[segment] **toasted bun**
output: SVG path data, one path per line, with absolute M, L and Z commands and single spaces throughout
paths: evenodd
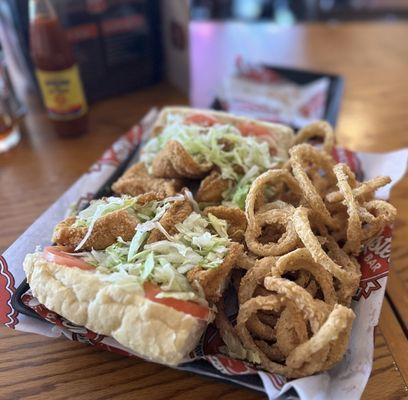
M 206 322 L 161 304 L 153 302 L 140 295 L 121 286 L 102 281 L 98 275 L 93 272 L 60 265 L 47 261 L 40 252 L 26 255 L 24 263 L 24 269 L 33 294 L 46 307 L 74 323 L 85 327 L 97 333 L 112 337 L 125 346 L 142 357 L 152 361 L 169 365 L 176 365 L 182 362 L 185 357 L 197 344 L 206 326 Z
M 269 131 L 271 140 L 269 142 L 276 148 L 278 156 L 286 159 L 288 156 L 288 149 L 292 146 L 294 138 L 293 130 L 289 127 L 281 124 L 261 121 L 244 117 L 238 116 L 224 112 L 216 111 L 212 110 L 198 109 L 186 107 L 164 107 L 161 111 L 152 129 L 152 136 L 159 135 L 166 125 L 167 117 L 170 114 L 185 116 L 191 115 L 197 113 L 214 117 L 222 123 L 237 125 L 241 123 L 248 123 L 265 128 Z

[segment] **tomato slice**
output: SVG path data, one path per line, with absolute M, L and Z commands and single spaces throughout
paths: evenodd
M 200 114 L 196 113 L 197 114 L 192 114 L 186 117 L 184 121 L 184 123 L 189 124 L 195 124 L 207 127 L 212 126 L 218 122 L 217 119 L 209 115 Z
M 150 282 L 146 282 L 144 285 L 145 297 L 154 302 L 162 304 L 173 308 L 177 310 L 193 316 L 199 319 L 208 320 L 210 311 L 208 307 L 202 306 L 198 304 L 191 301 L 188 301 L 171 298 L 157 298 L 156 296 L 161 292 L 160 288 Z
M 210 311 L 208 307 L 202 306 L 193 302 L 170 298 L 158 298 L 156 297 L 161 291 L 159 287 L 147 281 L 144 285 L 145 297 L 154 302 L 162 304 L 195 317 L 199 319 L 208 320 Z M 72 251 L 70 248 L 61 246 L 49 246 L 44 248 L 43 254 L 48 261 L 69 267 L 76 267 L 85 270 L 93 270 L 96 268 L 79 258 L 64 253 Z
M 46 259 L 51 262 L 69 267 L 75 267 L 79 268 L 83 270 L 91 270 L 95 269 L 95 267 L 87 263 L 81 259 L 64 253 L 66 252 L 70 252 L 73 250 L 69 247 L 57 246 L 49 246 L 45 247 L 43 253 Z
M 269 129 L 263 126 L 258 125 L 251 122 L 240 122 L 237 127 L 243 136 L 266 136 L 271 135 L 271 133 Z

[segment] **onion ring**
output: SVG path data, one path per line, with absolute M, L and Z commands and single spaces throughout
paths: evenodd
M 272 185 L 277 185 L 283 183 L 287 185 L 290 191 L 299 196 L 301 196 L 301 192 L 298 184 L 291 174 L 287 170 L 278 169 L 276 170 L 270 170 L 262 174 L 255 179 L 251 186 L 246 199 L 245 206 L 245 212 L 247 219 L 249 225 L 253 224 L 255 217 L 255 207 L 257 200 L 264 193 L 262 192 L 267 184 Z
M 256 256 L 249 253 L 249 254 L 245 252 L 237 259 L 236 263 L 236 267 L 239 268 L 246 270 L 253 268 L 256 262 Z
M 323 170 L 328 180 L 333 186 L 338 182 L 332 170 L 334 163 L 331 157 L 325 153 L 321 152 L 309 145 L 305 144 L 301 144 L 293 147 L 290 151 L 291 157 L 291 164 L 293 173 L 303 193 L 304 198 L 308 205 L 321 219 L 327 226 L 334 229 L 338 228 L 338 222 L 330 214 L 326 206 L 322 197 L 313 184 L 305 169 L 307 161 L 313 161 L 313 166 L 318 167 Z
M 333 284 L 333 279 L 330 273 L 319 264 L 314 261 L 310 253 L 305 247 L 301 249 L 297 249 L 279 258 L 276 265 L 276 268 L 272 269 L 271 276 L 280 277 L 287 271 L 301 270 L 305 270 L 311 273 L 319 285 L 322 291 L 325 303 L 333 307 L 337 300 L 337 296 Z
M 347 240 L 343 248 L 346 252 L 358 255 L 361 249 L 362 225 L 359 214 L 357 201 L 353 195 L 352 188 L 350 185 L 349 181 L 354 184 L 356 182 L 354 174 L 346 164 L 340 164 L 342 163 L 336 165 L 333 169 L 338 181 L 338 186 L 344 198 L 344 201 L 347 206 L 348 219 L 347 230 Z
M 271 257 L 267 257 L 257 262 L 255 266 L 248 271 L 242 279 L 238 292 L 238 298 L 239 304 L 242 304 L 254 296 L 257 288 L 263 288 L 262 285 L 264 278 L 270 273 L 271 269 L 275 264 L 275 258 Z M 275 329 L 269 325 L 262 322 L 256 314 L 253 314 L 248 321 L 248 329 L 260 338 L 268 340 L 275 339 Z
M 371 201 L 364 203 L 362 209 L 360 209 L 360 214 L 362 218 L 363 222 L 363 242 L 367 241 L 382 231 L 386 225 L 392 224 L 395 219 L 396 215 L 396 210 L 394 206 L 385 201 L 381 200 L 371 200 Z
M 381 187 L 385 186 L 391 182 L 391 178 L 387 176 L 379 176 L 368 181 L 360 183 L 356 188 L 354 188 L 352 192 L 354 197 L 358 199 L 362 199 L 367 201 L 367 196 L 372 196 L 375 191 Z M 340 191 L 336 191 L 330 193 L 326 195 L 326 200 L 330 203 L 334 203 L 342 201 L 344 199 L 343 195 Z
M 266 289 L 279 295 L 286 301 L 291 301 L 301 312 L 304 318 L 309 321 L 312 332 L 315 334 L 327 316 L 327 308 L 318 306 L 321 302 L 314 299 L 305 289 L 300 287 L 296 283 L 283 278 L 267 276 L 264 280 L 264 285 Z
M 238 293 L 238 298 L 239 304 L 242 304 L 249 300 L 253 295 L 257 286 L 262 286 L 264 278 L 271 272 L 273 266 L 274 268 L 276 264 L 276 257 L 266 257 L 256 262 L 254 267 L 249 270 L 242 279 Z
M 297 134 L 294 139 L 294 145 L 300 144 L 308 141 L 313 138 L 318 137 L 323 140 L 323 150 L 331 155 L 335 145 L 335 138 L 333 130 L 330 124 L 325 121 L 317 121 L 310 124 L 299 130 Z
M 278 362 L 284 362 L 285 358 L 284 354 L 282 353 L 277 344 L 278 343 L 274 343 L 270 345 L 264 341 L 262 340 L 254 340 L 255 343 L 258 347 L 270 360 Z
M 289 355 L 286 360 L 287 365 L 292 368 L 295 369 L 304 367 L 305 363 L 308 363 L 312 356 L 326 347 L 326 348 L 337 341 L 342 333 L 345 332 L 348 337 L 350 333 L 352 324 L 355 317 L 354 311 L 342 305 L 336 304 L 326 320 L 319 329 L 308 341 L 296 347 Z M 324 366 L 331 365 L 332 359 L 331 361 Z M 335 350 L 336 346 L 331 349 Z
M 342 262 L 340 265 L 333 260 L 323 249 L 319 241 L 312 231 L 308 217 L 308 211 L 305 207 L 300 207 L 294 212 L 293 220 L 296 231 L 315 262 L 323 267 L 331 274 L 339 280 L 341 284 L 347 287 L 354 288 L 356 283 L 358 284 L 360 277 L 360 275 L 353 264 L 350 258 L 339 248 L 334 240 L 327 236 L 327 245 L 332 252 L 336 252 L 337 260 L 341 255 Z
M 300 312 L 296 309 L 292 303 L 288 302 L 286 307 L 282 313 L 276 324 L 276 342 L 279 349 L 285 357 L 288 356 L 293 349 L 300 344 L 308 340 L 307 326 Z
M 283 305 L 280 297 L 275 295 L 264 297 L 255 297 L 248 300 L 248 301 L 241 305 L 237 318 L 236 331 L 244 346 L 246 348 L 252 351 L 258 355 L 261 361 L 261 365 L 269 371 L 281 374 L 290 377 L 297 377 L 299 376 L 296 371 L 272 360 L 268 356 L 257 344 L 251 335 L 246 325 L 246 324 L 250 317 L 259 310 L 266 310 L 279 311 Z
M 291 212 L 286 209 L 272 209 L 259 214 L 257 214 L 254 221 L 250 223 L 245 233 L 245 238 L 248 248 L 254 253 L 261 256 L 276 256 L 284 254 L 294 249 L 299 243 L 299 238 L 290 219 Z M 277 226 L 284 227 L 285 231 L 277 241 L 264 244 L 258 240 L 262 233 L 262 228 L 265 226 Z
M 236 326 L 232 327 L 244 349 L 261 368 L 291 378 L 302 377 L 326 370 L 341 360 L 347 348 L 353 320 L 355 316 L 349 305 L 358 287 L 361 275 L 360 266 L 356 258 L 365 243 L 394 221 L 396 212 L 394 207 L 381 200 L 372 200 L 375 190 L 390 182 L 389 177 L 379 177 L 361 184 L 346 164 L 336 164 L 329 153 L 333 150 L 334 138 L 330 125 L 320 121 L 302 129 L 295 141 L 296 145 L 289 150 L 290 158 L 282 169 L 267 171 L 254 180 L 250 188 L 245 205 L 245 216 L 247 223 L 244 239 L 250 254 L 238 261 L 240 267 L 247 270 L 240 282 L 237 293 L 239 307 Z M 324 151 L 319 150 L 304 142 L 316 136 L 322 138 Z

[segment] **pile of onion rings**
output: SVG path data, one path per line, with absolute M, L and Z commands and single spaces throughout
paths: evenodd
M 258 365 L 262 369 L 292 378 L 303 377 L 329 369 L 342 359 L 347 347 L 355 314 L 349 306 L 358 287 L 361 275 L 360 266 L 356 258 L 361 252 L 366 243 L 395 220 L 396 209 L 385 201 L 373 199 L 375 191 L 390 182 L 389 177 L 380 177 L 361 183 L 346 164 L 336 164 L 331 155 L 334 145 L 334 135 L 330 125 L 320 121 L 302 129 L 289 152 L 290 158 L 283 168 L 266 171 L 253 181 L 246 200 L 245 213 L 247 224 L 244 237 L 247 251 L 233 275 L 233 283 L 236 290 L 239 307 L 235 325 L 228 320 L 225 311 L 224 299 L 219 303 L 216 323 L 226 345 L 226 351 L 230 356 L 243 359 Z M 320 149 L 304 142 L 315 137 L 321 139 L 324 145 Z

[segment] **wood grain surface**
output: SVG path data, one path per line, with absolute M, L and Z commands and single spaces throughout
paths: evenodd
M 337 136 L 340 143 L 353 149 L 368 151 L 385 151 L 406 147 L 408 143 L 408 80 L 406 76 L 406 67 L 408 59 L 408 23 L 355 23 L 331 25 L 315 24 L 278 30 L 270 44 L 277 65 L 287 65 L 342 74 L 346 81 L 345 93 L 337 129 Z M 0 399 L 184 399 L 246 399 L 265 398 L 262 394 L 135 359 L 127 358 L 61 339 L 52 339 L 31 334 L 13 331 L 0 327 Z M 100 102 L 92 107 L 90 133 L 80 139 L 66 140 L 57 139 L 50 130 L 36 101 L 31 104 L 32 111 L 25 120 L 26 132 L 21 143 L 16 149 L 0 156 L 0 252 L 12 243 L 36 217 L 64 192 L 115 139 L 143 115 L 150 107 L 186 103 L 186 98 L 165 83 L 133 94 Z M 406 244 L 408 235 L 408 179 L 404 178 L 393 190 L 391 200 L 398 210 L 393 242 L 392 267 L 380 323 L 376 331 L 373 369 L 363 399 L 407 399 L 408 353 L 406 336 L 408 319 L 408 248 Z

